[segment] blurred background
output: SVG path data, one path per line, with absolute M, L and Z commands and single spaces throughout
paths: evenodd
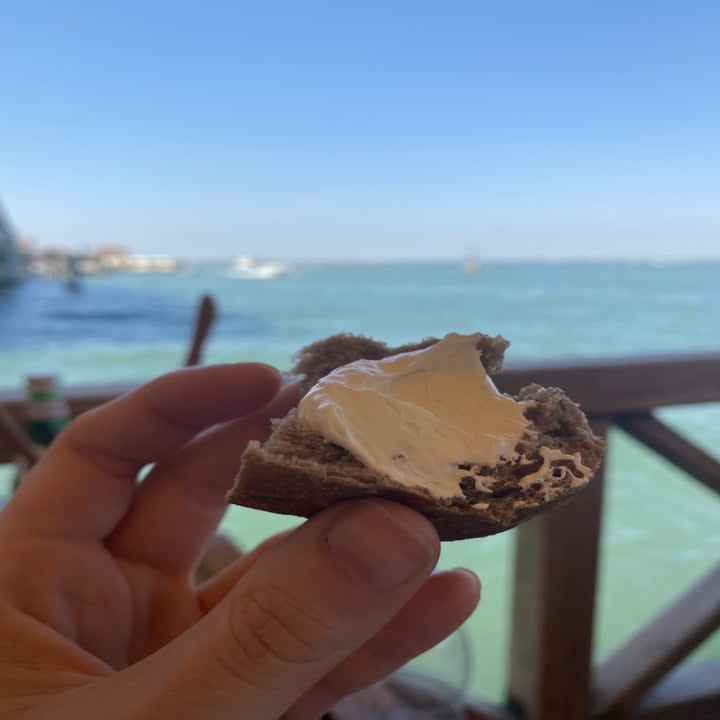
M 392 2 L 134 2 L 7 0 L 2 4 L 0 166 L 0 389 L 20 388 L 29 372 L 56 372 L 66 385 L 145 380 L 182 364 L 197 300 L 212 292 L 220 312 L 206 351 L 206 362 L 262 360 L 289 370 L 293 353 L 313 339 L 344 330 L 399 343 L 451 331 L 501 333 L 512 341 L 508 362 L 719 350 L 720 317 L 720 5 L 714 2 Z M 595 653 L 601 659 L 720 555 L 720 523 L 712 495 L 618 432 L 612 434 Z M 499 537 L 445 545 L 442 565 L 469 565 L 484 579 L 483 603 L 469 623 L 474 659 L 472 689 L 496 699 L 505 691 L 512 532 Z M 720 407 L 666 410 L 661 417 L 719 456 Z M 245 548 L 293 521 L 233 507 L 223 528 Z M 717 634 L 701 647 L 696 657 L 720 657 Z

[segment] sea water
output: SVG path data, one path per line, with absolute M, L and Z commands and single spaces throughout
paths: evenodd
M 0 388 L 19 387 L 28 372 L 57 372 L 66 384 L 145 380 L 180 366 L 185 355 L 196 304 L 202 293 L 212 293 L 219 304 L 219 318 L 207 346 L 205 362 L 260 360 L 288 370 L 292 354 L 306 343 L 335 332 L 364 333 L 396 344 L 450 331 L 500 333 L 512 341 L 507 361 L 720 351 L 720 263 L 565 263 L 485 263 L 473 274 L 463 273 L 460 263 L 298 265 L 287 276 L 266 280 L 232 278 L 229 264 L 186 264 L 180 273 L 165 275 L 110 275 L 83 279 L 78 292 L 70 292 L 60 281 L 36 279 L 0 291 Z M 595 655 L 602 659 L 720 558 L 720 498 L 618 431 L 611 432 L 609 474 L 603 530 Z M 468 566 L 483 580 L 483 600 L 467 626 L 472 646 L 471 690 L 497 699 L 503 695 L 508 650 L 513 532 L 494 537 L 444 544 L 441 567 Z M 659 415 L 716 456 L 720 456 L 720 405 L 664 409 Z M 222 526 L 245 549 L 271 533 L 296 524 L 297 520 L 231 507 Z M 714 636 L 696 653 L 695 658 L 720 657 L 720 637 Z

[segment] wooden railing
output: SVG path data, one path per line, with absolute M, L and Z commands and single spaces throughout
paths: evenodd
M 598 667 L 591 665 L 598 560 L 605 480 L 604 464 L 588 488 L 569 504 L 526 523 L 517 530 L 508 695 L 506 707 L 471 710 L 473 720 L 508 718 L 535 720 L 631 719 L 636 720 L 694 720 L 720 718 L 720 661 L 701 663 L 669 672 L 720 625 L 720 563 L 702 581 L 690 589 Z M 496 377 L 499 388 L 511 394 L 529 382 L 562 387 L 584 410 L 598 435 L 606 436 L 612 426 L 620 428 L 700 482 L 720 493 L 720 463 L 656 418 L 652 411 L 665 406 L 720 402 L 720 353 L 712 354 L 511 367 Z
M 591 665 L 597 573 L 605 478 L 604 465 L 586 490 L 567 505 L 524 524 L 517 530 L 509 676 L 507 700 L 501 707 L 478 699 L 470 702 L 467 716 L 472 720 L 704 720 L 720 719 L 720 659 L 674 668 L 720 625 L 720 563 L 703 579 L 680 595 L 673 603 L 598 667 Z M 709 488 L 720 493 L 720 463 L 659 420 L 653 413 L 658 407 L 720 402 L 720 353 L 699 355 L 636 358 L 623 360 L 513 365 L 495 377 L 500 389 L 511 394 L 530 382 L 562 387 L 583 408 L 598 435 L 606 436 L 611 426 L 621 429 Z M 131 385 L 73 388 L 69 393 L 71 412 L 74 416 L 128 390 Z M 19 419 L 22 409 L 21 392 L 4 392 L 0 399 Z M 8 440 L 0 435 L 0 462 L 12 461 L 13 453 Z

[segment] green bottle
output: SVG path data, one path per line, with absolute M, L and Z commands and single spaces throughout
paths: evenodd
M 24 428 L 29 438 L 33 443 L 41 448 L 47 448 L 54 439 L 69 421 L 69 411 L 67 402 L 56 376 L 52 375 L 34 375 L 27 377 L 25 407 Z M 18 463 L 18 470 L 13 483 L 13 492 L 18 488 L 23 476 L 28 469 L 26 463 Z
M 53 375 L 34 375 L 27 378 L 26 384 L 25 429 L 29 437 L 34 443 L 43 447 L 49 446 L 55 437 L 69 421 L 69 411 L 67 401 L 60 387 L 57 377 Z

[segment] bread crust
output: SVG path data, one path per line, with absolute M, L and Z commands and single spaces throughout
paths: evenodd
M 276 422 L 271 436 L 263 445 L 252 441 L 242 456 L 242 464 L 233 487 L 227 494 L 228 502 L 277 513 L 309 517 L 333 503 L 365 497 L 380 497 L 400 502 L 423 514 L 436 527 L 441 540 L 455 540 L 492 535 L 509 529 L 529 518 L 568 500 L 584 486 L 573 479 L 579 477 L 577 467 L 552 467 L 554 474 L 541 477 L 538 488 L 522 488 L 519 480 L 539 455 L 539 447 L 555 448 L 580 458 L 582 466 L 594 472 L 600 464 L 604 450 L 604 442 L 593 434 L 582 412 L 561 390 L 533 385 L 522 389 L 515 399 L 524 404 L 526 416 L 536 432 L 535 444 L 526 437 L 518 448 L 527 464 L 507 462 L 492 469 L 495 491 L 490 496 L 464 491 L 452 498 L 438 498 L 422 486 L 410 487 L 373 472 L 347 451 L 315 434 L 299 419 L 295 410 Z M 391 348 L 368 338 L 340 334 L 313 344 L 300 351 L 294 371 L 305 374 L 304 393 L 319 379 L 337 367 L 361 358 L 376 359 L 427 347 L 437 341 L 433 337 L 416 344 Z M 489 374 L 500 370 L 507 340 L 483 335 L 478 344 L 478 353 Z

